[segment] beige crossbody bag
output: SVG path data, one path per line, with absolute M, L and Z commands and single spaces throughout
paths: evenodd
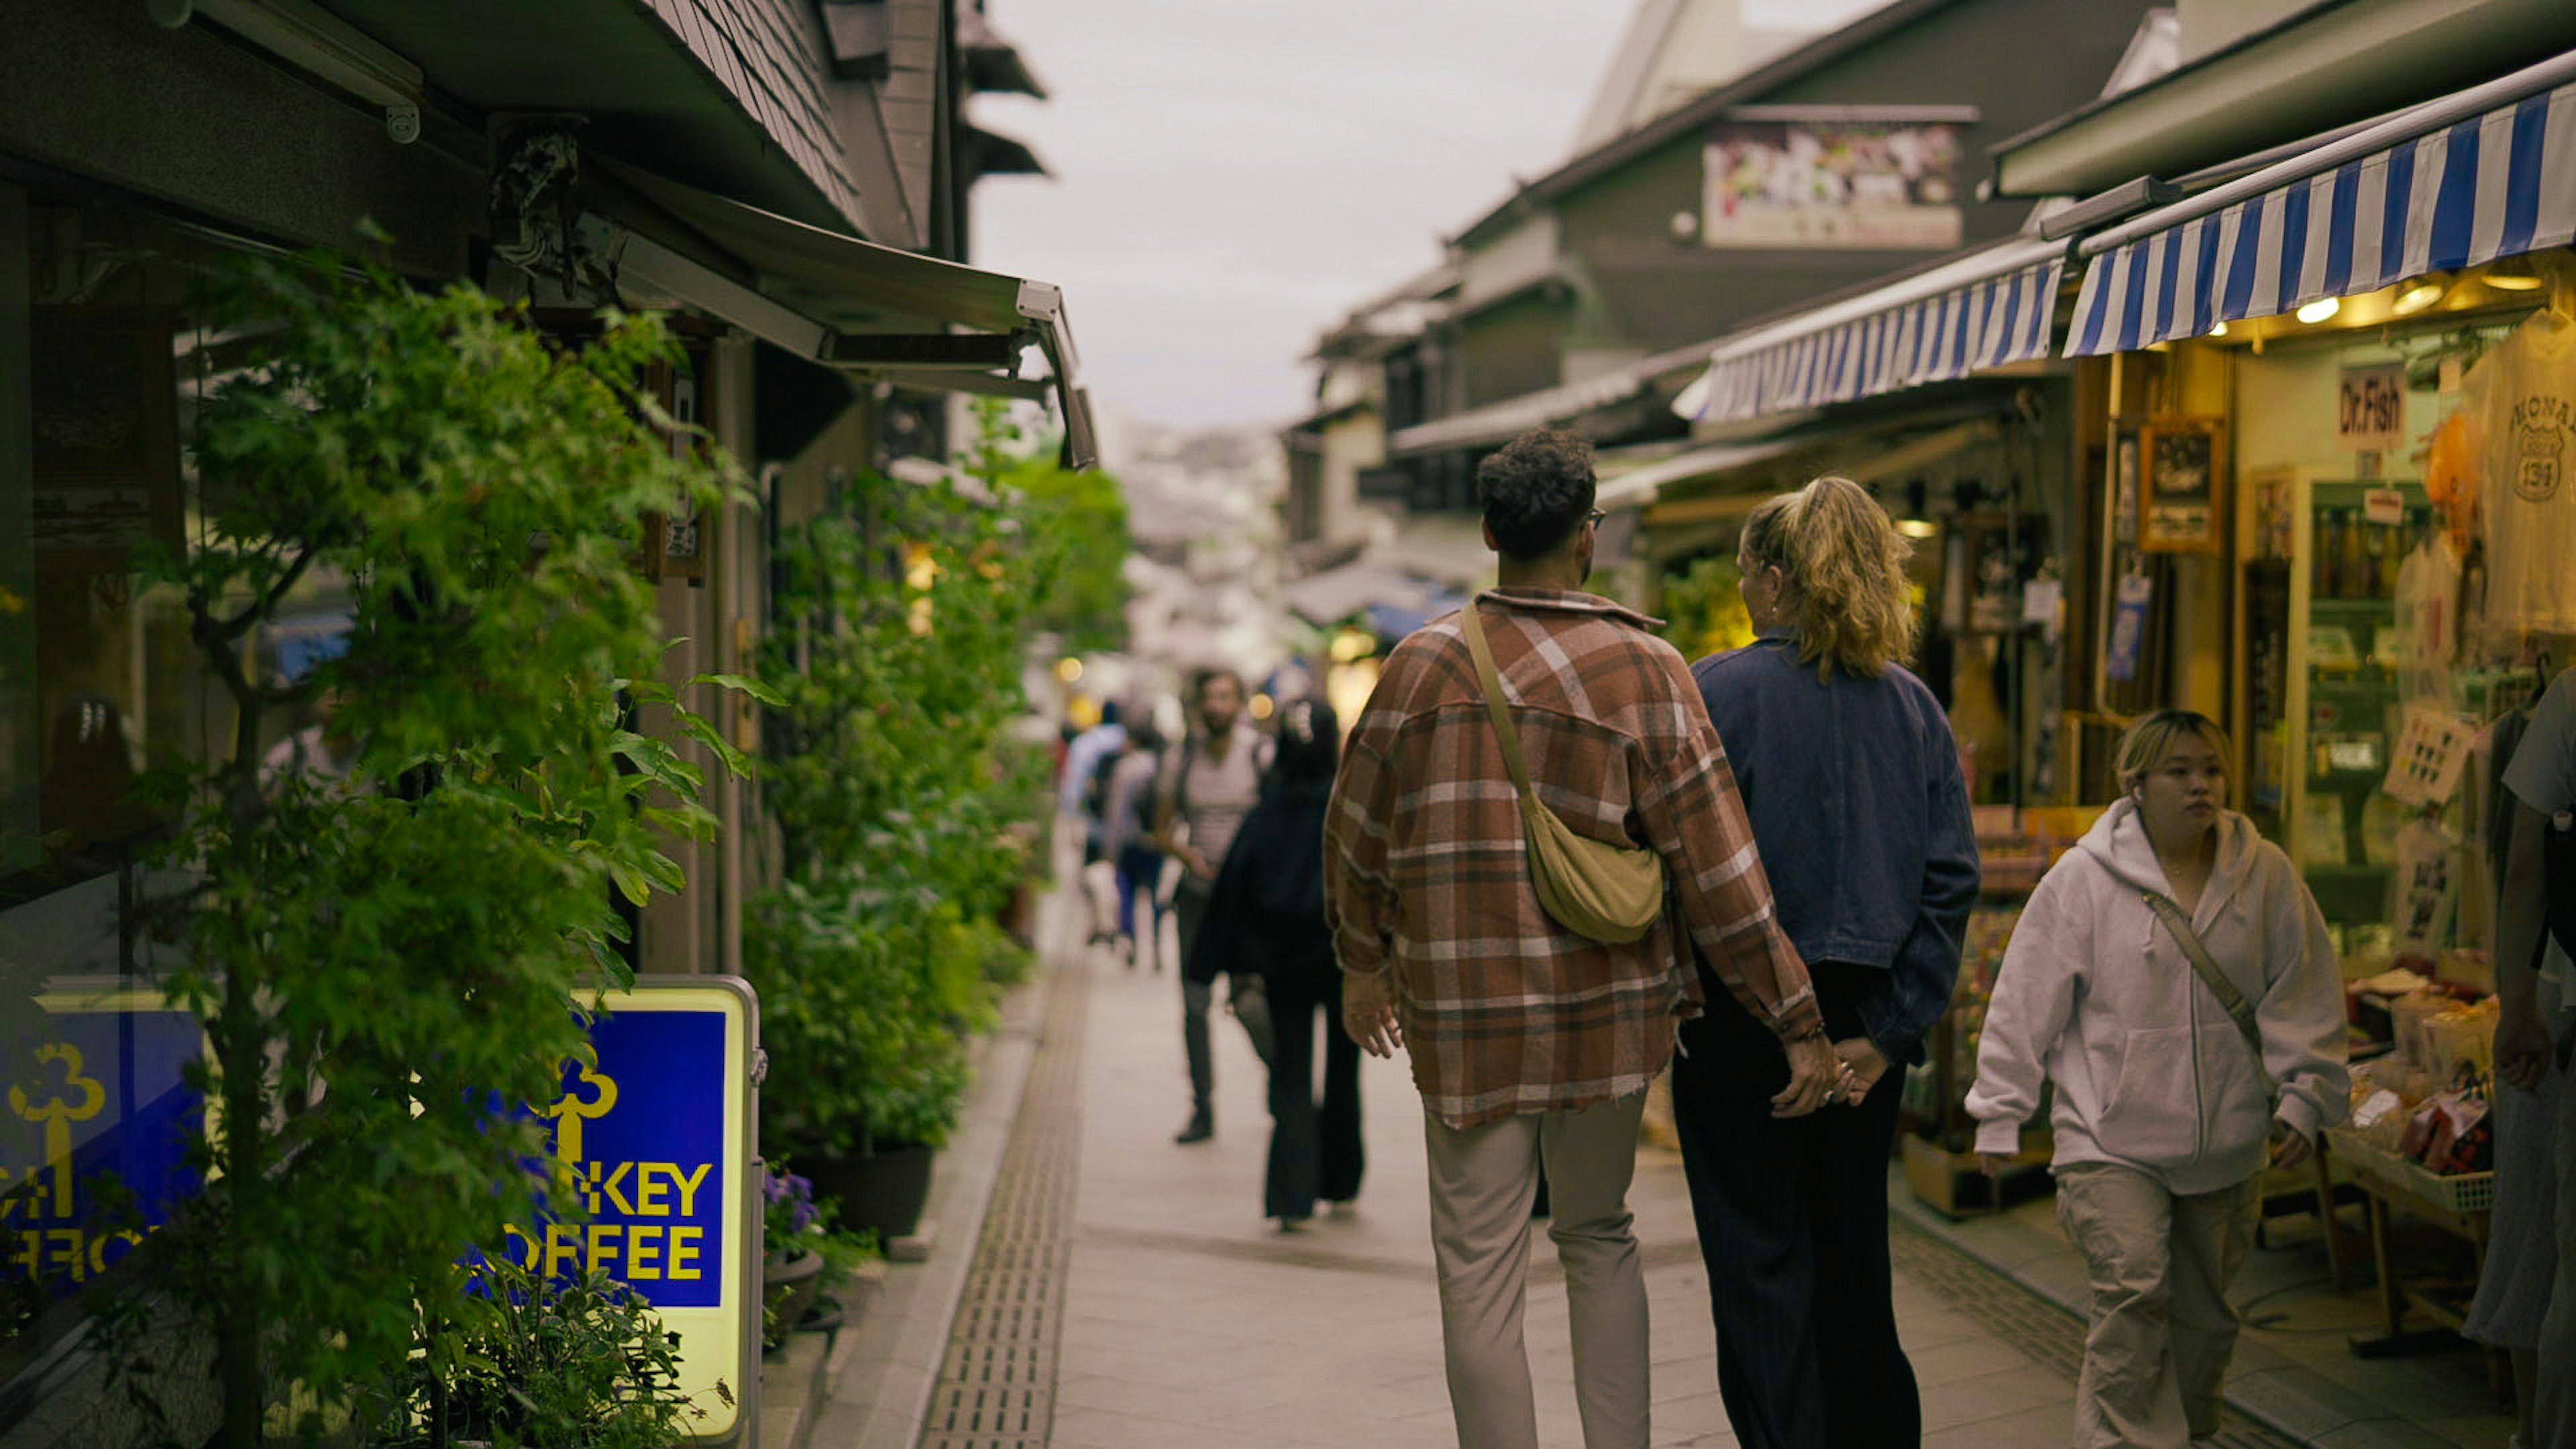
M 1461 621 L 1479 676 L 1483 694 L 1518 795 L 1531 874 L 1539 902 L 1550 917 L 1576 934 L 1607 943 L 1629 943 L 1644 937 L 1664 910 L 1665 878 L 1664 864 L 1654 850 L 1606 843 L 1575 832 L 1536 797 L 1516 730 L 1505 706 L 1492 654 L 1479 618 L 1480 594 L 1461 610 Z

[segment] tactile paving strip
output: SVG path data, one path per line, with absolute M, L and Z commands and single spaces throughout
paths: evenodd
M 1898 1216 L 1891 1218 L 1891 1257 L 1896 1271 L 1947 1299 L 1951 1307 L 2071 1383 L 2079 1376 L 2083 1360 L 2084 1322 Z M 2242 1421 L 2240 1416 L 2205 1443 L 2223 1449 L 2298 1449 L 2301 1442 Z
M 920 1440 L 920 1449 L 1042 1449 L 1049 1441 L 1079 1160 L 1080 1084 L 1090 967 L 1078 952 L 1063 958 L 1050 978 L 1043 1026 Z

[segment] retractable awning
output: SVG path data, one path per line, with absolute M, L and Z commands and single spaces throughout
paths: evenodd
M 2321 298 L 2373 291 L 2410 277 L 2566 244 L 2576 233 L 2576 51 L 2414 109 L 2304 154 L 2106 231 L 2080 244 L 2089 262 L 2064 352 L 2070 357 L 2111 353 L 2205 332 L 2221 322 L 2286 313 Z
M 907 386 L 1030 398 L 1055 394 L 1065 425 L 1067 465 L 1085 468 L 1097 460 L 1096 440 L 1061 291 L 1051 284 L 965 266 L 827 231 L 630 167 L 591 159 L 701 236 L 750 267 L 755 281 L 747 286 L 627 223 L 585 213 L 582 226 L 616 259 L 619 272 L 679 297 L 802 358 Z M 1042 380 L 1020 376 L 1021 355 L 1032 346 L 1045 353 L 1052 376 Z
M 1889 393 L 2049 354 L 2055 303 L 2065 264 L 2064 245 L 2037 239 L 2017 238 L 1972 251 L 1908 277 L 1725 340 L 1714 348 L 1707 373 L 1675 402 L 1677 414 L 1709 423 L 1740 421 Z
M 1714 445 L 1690 450 L 1605 478 L 1596 489 L 1595 507 L 1611 512 L 1644 508 L 1655 503 L 1665 487 L 1714 477 L 1779 457 L 1802 446 L 1799 439 L 1773 438 L 1750 442 Z
M 1398 456 L 1503 443 L 1530 429 L 1566 420 L 1630 399 L 1643 391 L 1649 376 L 1638 369 L 1624 369 L 1579 382 L 1550 388 L 1397 430 L 1388 437 L 1389 452 Z

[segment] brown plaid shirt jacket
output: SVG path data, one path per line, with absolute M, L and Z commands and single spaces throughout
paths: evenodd
M 1542 911 L 1530 882 L 1518 802 L 1457 616 L 1447 615 L 1397 645 L 1346 745 L 1327 820 L 1326 905 L 1343 971 L 1391 979 L 1418 1087 L 1430 1111 L 1455 1128 L 1526 1112 L 1576 1109 L 1641 1091 L 1670 1059 L 1677 1020 L 1699 1013 L 1698 975 L 1673 932 L 1673 910 L 1641 940 L 1617 946 L 1570 933 Z M 1664 858 L 1679 916 L 1732 994 L 1783 1038 L 1803 1034 L 1821 1022 L 1805 965 L 1775 919 L 1769 887 L 1725 754 L 1683 658 L 1650 630 L 1656 622 L 1590 593 L 1515 588 L 1492 593 L 1483 619 L 1539 798 L 1580 834 L 1655 848 Z

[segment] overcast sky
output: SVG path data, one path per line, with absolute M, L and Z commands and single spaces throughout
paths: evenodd
M 1563 158 L 1635 0 L 991 0 L 990 15 L 1049 90 L 1051 98 L 977 97 L 978 121 L 1033 145 L 1054 178 L 991 177 L 975 192 L 976 263 L 1062 285 L 1088 383 L 1098 404 L 1140 421 L 1195 426 L 1286 422 L 1308 409 L 1314 374 L 1300 360 L 1321 328 L 1439 259 L 1439 241 Z M 1825 27 L 1873 8 L 1881 0 L 1743 0 L 1747 25 Z

